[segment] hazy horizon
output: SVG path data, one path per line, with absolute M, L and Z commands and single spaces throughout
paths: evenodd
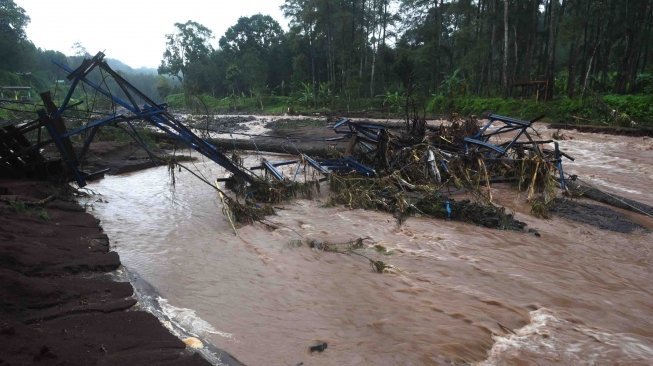
M 186 0 L 177 7 L 166 6 L 169 2 L 149 0 L 133 1 L 115 0 L 100 9 L 98 1 L 68 0 L 53 2 L 38 0 L 14 0 L 16 4 L 24 9 L 31 20 L 26 29 L 27 37 L 39 48 L 59 51 L 67 55 L 74 55 L 73 45 L 78 42 L 92 55 L 102 50 L 109 58 L 116 59 L 135 69 L 142 68 L 158 68 L 165 48 L 165 35 L 174 31 L 174 23 L 193 20 L 209 28 L 213 33 L 212 45 L 217 48 L 218 40 L 228 28 L 236 24 L 238 18 L 259 13 L 272 16 L 286 30 L 287 23 L 279 7 L 283 4 L 284 0 L 240 0 L 237 7 L 232 4 L 224 6 L 210 2 L 198 0 Z

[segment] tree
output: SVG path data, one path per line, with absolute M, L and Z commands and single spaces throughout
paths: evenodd
M 250 17 L 240 17 L 237 24 L 231 27 L 226 31 L 225 35 L 220 38 L 219 42 L 220 48 L 226 52 L 238 54 L 247 51 L 255 50 L 265 52 L 280 44 L 283 38 L 283 31 L 278 23 L 271 17 L 267 15 L 256 14 Z
M 442 93 L 452 98 L 467 93 L 485 96 L 511 95 L 513 85 L 522 85 L 524 94 L 545 92 L 539 95 L 550 100 L 555 94 L 582 95 L 585 90 L 623 93 L 641 90 L 651 80 L 653 45 L 653 0 L 321 0 L 286 0 L 281 8 L 291 24 L 286 34 L 271 17 L 261 14 L 240 18 L 219 40 L 220 48 L 213 52 L 208 44 L 211 32 L 193 21 L 177 25 L 176 32 L 167 37 L 167 47 L 160 71 L 184 80 L 185 89 L 221 95 L 232 92 L 260 95 L 267 92 L 309 94 L 317 101 L 320 90 L 327 90 L 349 104 L 360 98 L 395 92 L 401 88 L 420 98 Z
M 213 37 L 212 32 L 204 26 L 196 22 L 190 20 L 185 23 L 175 23 L 176 33 L 166 34 L 166 47 L 161 64 L 158 69 L 159 74 L 167 74 L 177 78 L 182 81 L 189 68 L 189 65 L 206 60 L 213 50 L 208 41 Z
M 13 0 L 0 0 L 0 36 L 12 38 L 18 40 L 26 40 L 25 28 L 30 20 L 23 8 L 16 5 Z
M 508 76 L 508 71 L 509 49 L 509 0 L 504 0 L 504 45 L 503 68 L 503 82 L 504 93 L 507 97 L 509 93 Z
M 164 99 L 169 95 L 170 95 L 173 89 L 167 77 L 166 77 L 162 75 L 158 75 L 156 83 L 156 88 L 159 95 L 162 99 Z
M 21 61 L 25 55 L 25 46 L 29 44 L 26 38 L 25 29 L 30 19 L 22 8 L 16 5 L 13 0 L 0 0 L 0 68 L 16 70 L 15 69 L 25 64 Z
M 74 52 L 75 57 L 76 56 L 83 57 L 87 57 L 91 56 L 87 49 L 81 44 L 82 43 L 78 41 L 73 44 L 71 48 Z
M 546 77 L 545 99 L 549 100 L 553 99 L 555 88 L 555 69 L 556 49 L 557 33 L 559 4 L 558 0 L 549 0 L 549 16 L 547 50 Z
M 292 37 L 296 39 L 295 45 L 300 46 L 295 48 L 295 53 L 309 53 L 306 58 L 310 60 L 310 67 L 311 83 L 315 94 L 316 92 L 317 79 L 316 72 L 316 50 L 315 41 L 317 32 L 316 15 L 317 12 L 312 0 L 286 0 L 284 4 L 281 8 L 285 16 L 290 19 Z M 293 74 L 298 74 L 300 70 L 293 70 Z M 293 62 L 293 66 L 298 63 Z M 299 59 L 299 56 L 294 59 Z
M 284 33 L 279 24 L 272 17 L 265 15 L 257 14 L 250 17 L 241 17 L 236 24 L 228 29 L 225 34 L 219 41 L 219 45 L 228 65 L 229 84 L 233 91 L 246 91 L 260 96 L 269 87 L 275 87 L 282 82 L 284 78 L 277 78 L 278 73 L 274 70 L 283 70 L 283 63 L 290 63 L 290 56 L 286 56 L 284 60 L 279 57 L 282 52 Z

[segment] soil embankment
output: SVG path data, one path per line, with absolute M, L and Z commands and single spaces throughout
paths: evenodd
M 87 172 L 91 173 L 105 169 L 109 169 L 108 174 L 122 174 L 145 169 L 166 164 L 166 159 L 171 158 L 167 151 L 154 147 L 149 153 L 136 142 L 100 141 L 92 144 L 83 162 L 83 169 Z M 176 160 L 186 160 L 189 158 L 182 156 L 176 156 Z
M 129 283 L 112 281 L 107 274 L 121 266 L 117 253 L 110 251 L 108 239 L 96 219 L 75 202 L 63 199 L 58 190 L 42 182 L 0 179 L 0 306 L 0 364 L 19 365 L 23 364 L 108 365 L 128 364 L 143 365 L 209 365 L 197 354 L 188 352 L 184 343 L 163 327 L 156 317 L 146 312 L 130 310 L 138 301 L 132 297 L 133 289 Z
M 580 125 L 560 123 L 553 123 L 549 124 L 549 129 L 575 130 L 582 132 L 598 133 L 602 134 L 617 135 L 640 137 L 646 136 L 653 137 L 653 128 L 645 127 L 634 128 L 634 127 L 605 126 L 597 125 Z

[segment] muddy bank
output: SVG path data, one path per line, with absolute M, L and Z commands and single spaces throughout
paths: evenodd
M 247 122 L 251 122 L 257 119 L 253 116 L 207 115 L 192 115 L 187 114 L 178 116 L 186 125 L 194 129 L 220 133 L 229 133 L 248 130 Z
M 557 216 L 596 227 L 600 229 L 613 231 L 621 233 L 631 233 L 635 231 L 647 231 L 648 229 L 630 220 L 622 214 L 619 213 L 614 210 L 607 207 L 589 203 L 566 199 L 558 198 L 551 207 L 551 213 Z
M 303 131 L 298 130 L 289 136 L 276 135 L 274 134 L 266 135 L 250 136 L 244 139 L 226 138 L 207 138 L 206 140 L 217 147 L 220 151 L 225 152 L 236 150 L 261 151 L 274 153 L 295 154 L 301 152 L 314 157 L 332 157 L 337 155 L 337 151 L 343 151 L 347 145 L 344 141 L 330 141 L 326 139 L 335 137 L 333 131 L 325 128 L 307 128 Z M 173 144 L 177 143 L 167 135 L 162 133 L 155 133 L 154 138 L 159 142 L 163 142 Z
M 219 147 L 221 151 L 241 150 L 256 151 L 287 154 L 295 155 L 303 153 L 313 157 L 323 157 L 325 158 L 338 156 L 339 152 L 345 151 L 346 143 L 337 141 L 335 142 L 329 142 L 319 141 L 315 142 L 307 141 L 298 141 L 291 139 L 259 138 L 255 140 L 238 140 L 216 139 L 209 139 L 210 142 Z
M 586 132 L 606 134 L 639 137 L 647 136 L 652 137 L 653 135 L 653 128 L 642 127 L 642 128 L 617 127 L 609 126 L 585 125 L 578 125 L 559 123 L 548 124 L 550 129 L 575 130 L 582 132 Z
M 127 142 L 115 141 L 99 141 L 91 144 L 88 151 L 82 163 L 82 169 L 86 172 L 91 173 L 103 170 L 108 169 L 107 174 L 122 174 L 145 169 L 166 164 L 167 159 L 172 158 L 169 151 L 155 147 L 151 147 L 152 156 L 137 143 L 132 141 Z M 178 161 L 184 161 L 191 159 L 187 156 L 181 156 L 177 154 L 174 158 Z M 169 148 L 173 148 L 172 144 Z
M 595 201 L 607 204 L 616 207 L 653 217 L 653 206 L 649 205 L 614 194 L 609 194 L 587 184 L 582 182 L 572 181 L 567 184 L 575 195 L 586 197 Z
M 99 221 L 74 202 L 61 198 L 61 191 L 40 182 L 1 179 L 0 184 L 0 305 L 0 364 L 18 365 L 35 363 L 77 365 L 157 364 L 168 365 L 209 365 L 202 357 L 186 350 L 186 345 L 164 328 L 156 317 L 146 312 L 129 310 L 138 302 L 133 296 L 133 288 L 129 283 L 112 281 L 106 274 L 117 269 L 121 265 L 117 253 L 110 251 L 108 238 L 99 225 Z

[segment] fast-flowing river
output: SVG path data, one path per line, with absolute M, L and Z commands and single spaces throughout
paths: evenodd
M 538 230 L 541 236 L 482 228 L 464 223 L 413 217 L 399 227 L 391 214 L 324 206 L 326 198 L 290 202 L 268 219 L 274 226 L 255 224 L 239 228 L 236 237 L 212 188 L 186 172 L 176 172 L 176 187 L 172 191 L 167 169 L 162 167 L 122 176 L 110 176 L 89 186 L 99 194 L 89 209 L 100 219 L 124 265 L 156 288 L 162 308 L 175 321 L 249 365 L 313 365 L 541 364 L 650 364 L 653 357 L 653 234 L 643 231 L 626 234 L 612 232 L 560 218 L 544 220 L 530 216 L 521 196 L 512 189 L 496 189 L 495 200 L 517 212 L 516 217 Z M 653 143 L 650 139 L 564 132 L 575 139 L 562 141 L 562 147 L 578 159 L 567 170 L 613 192 L 653 205 Z M 388 273 L 376 274 L 363 257 L 324 252 L 293 244 L 297 238 L 342 243 L 367 236 L 366 243 L 384 246 L 390 254 L 367 248 L 360 253 L 394 266 Z M 212 163 L 199 161 L 195 166 L 211 181 L 226 174 Z M 618 211 L 645 226 L 653 229 L 653 220 L 637 214 Z M 318 341 L 327 342 L 328 348 L 320 353 L 307 350 Z

